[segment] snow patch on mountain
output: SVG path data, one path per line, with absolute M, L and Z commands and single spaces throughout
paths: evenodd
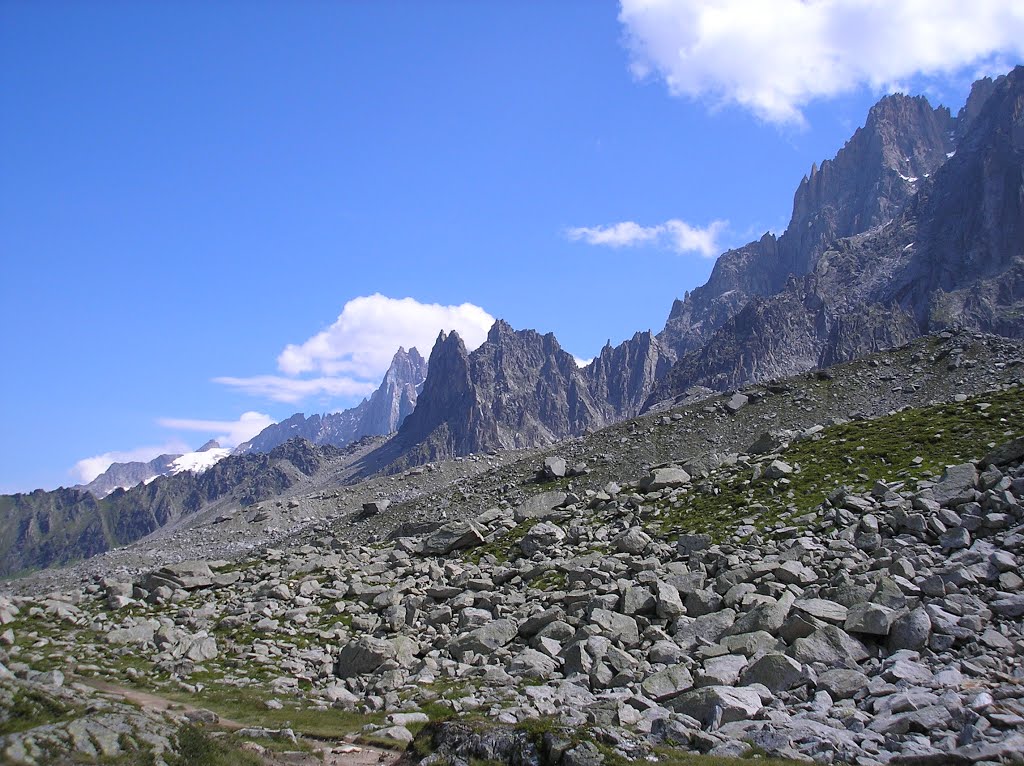
M 217 447 L 195 452 L 187 453 L 174 460 L 170 467 L 169 474 L 174 475 L 186 471 L 197 473 L 202 473 L 230 454 L 230 449 Z

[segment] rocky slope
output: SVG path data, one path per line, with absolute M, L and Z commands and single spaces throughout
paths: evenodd
M 1018 415 L 1024 399 L 1021 344 L 989 336 L 945 333 L 838 368 L 699 400 L 573 440 L 360 517 L 338 508 L 296 536 L 237 561 L 182 561 L 204 548 L 176 539 L 177 560 L 138 574 L 85 564 L 54 593 L 52 578 L 0 604 L 0 664 L 24 682 L 50 671 L 145 689 L 233 713 L 269 736 L 291 720 L 312 730 L 347 719 L 359 733 L 403 746 L 415 737 L 409 759 L 485 758 L 523 764 L 636 763 L 688 751 L 730 756 L 761 754 L 833 764 L 996 763 L 1016 758 L 1024 746 L 1024 435 Z M 194 529 L 198 540 L 212 541 L 258 525 L 240 518 Z M 0 735 L 0 750 L 10 759 L 45 732 L 32 729 L 15 737 Z M 385 495 L 435 472 L 374 480 Z M 320 491 L 297 499 L 295 513 L 313 514 L 314 503 L 337 503 Z
M 293 438 L 302 438 L 314 444 L 326 444 L 342 448 L 368 435 L 385 435 L 395 432 L 415 407 L 419 390 L 427 375 L 427 363 L 414 347 L 407 351 L 399 347 L 380 385 L 370 397 L 355 407 L 338 413 L 314 414 L 307 418 L 304 414 L 298 413 L 261 431 L 256 437 L 238 446 L 234 454 L 246 454 L 252 452 L 267 452 Z

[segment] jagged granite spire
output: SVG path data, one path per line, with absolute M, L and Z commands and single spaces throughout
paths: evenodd
M 837 363 L 907 342 L 918 335 L 950 327 L 963 327 L 1015 337 L 1024 336 L 1024 183 L 1024 67 L 994 81 L 980 81 L 954 122 L 945 109 L 932 109 L 923 98 L 888 96 L 873 108 L 867 123 L 835 158 L 798 189 L 793 221 L 781 239 L 746 246 L 752 257 L 740 259 L 735 250 L 723 256 L 709 282 L 684 304 L 677 302 L 663 335 L 672 336 L 683 354 L 649 399 L 646 407 L 698 384 L 723 389 Z M 745 295 L 742 289 L 724 293 L 722 274 L 732 275 L 729 284 L 768 286 L 762 269 L 774 264 L 797 264 L 795 252 L 807 269 L 768 294 Z M 829 241 L 819 220 L 824 218 L 836 236 Z M 833 182 L 818 181 L 825 173 L 833 173 Z M 867 169 L 857 170 L 859 157 Z M 818 236 L 799 234 L 804 228 Z M 862 231 L 842 232 L 870 225 Z
M 245 454 L 249 452 L 267 452 L 292 438 L 301 437 L 315 444 L 326 444 L 342 447 L 368 435 L 384 435 L 395 432 L 415 407 L 419 389 L 423 385 L 427 372 L 427 363 L 414 347 L 407 351 L 401 346 L 394 356 L 381 384 L 370 396 L 355 407 L 341 412 L 307 417 L 298 412 L 280 423 L 269 426 L 252 439 L 236 448 L 235 454 Z
M 414 412 L 407 419 L 397 435 L 405 451 L 415 451 L 423 459 L 469 454 L 493 449 L 518 448 L 546 444 L 605 424 L 605 419 L 572 355 L 562 350 L 553 334 L 542 335 L 532 330 L 515 330 L 506 322 L 498 319 L 492 326 L 484 343 L 470 354 L 457 333 L 440 334 L 430 356 L 428 374 Z
M 693 291 L 687 301 L 675 301 L 663 331 L 657 337 L 678 356 L 699 347 L 755 296 L 771 296 L 784 289 L 790 275 L 802 276 L 814 269 L 820 255 L 836 240 L 861 233 L 894 219 L 914 196 L 920 181 L 943 164 L 951 150 L 955 123 L 946 107 L 932 108 L 925 98 L 897 94 L 884 97 L 871 109 L 863 128 L 859 128 L 833 159 L 824 161 L 801 181 L 794 196 L 792 217 L 786 230 L 779 238 L 767 232 L 761 239 L 721 255 L 707 283 Z

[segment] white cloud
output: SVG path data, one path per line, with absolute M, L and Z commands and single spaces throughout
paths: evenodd
M 652 243 L 657 240 L 662 232 L 663 227 L 659 226 L 645 227 L 631 221 L 626 221 L 606 226 L 588 227 L 576 227 L 568 229 L 567 236 L 572 240 L 576 241 L 581 239 L 592 245 L 603 245 L 618 248 Z
M 254 395 L 279 401 L 295 403 L 309 397 L 363 396 L 373 391 L 379 384 L 399 346 L 416 348 L 425 356 L 429 355 L 439 331 L 457 331 L 470 351 L 484 341 L 494 318 L 481 307 L 468 303 L 456 305 L 424 304 L 412 298 L 394 299 L 378 294 L 353 298 L 346 303 L 336 321 L 327 328 L 301 343 L 287 345 L 277 358 L 277 366 L 282 375 L 263 375 L 251 377 L 218 377 L 213 380 Z
M 137 462 L 147 462 L 162 454 L 181 454 L 192 450 L 189 446 L 179 439 L 173 439 L 163 444 L 138 447 L 134 449 L 123 451 L 113 451 L 79 460 L 69 472 L 76 477 L 80 483 L 89 483 L 105 471 L 112 463 Z
M 333 397 L 359 397 L 369 395 L 378 385 L 371 382 L 363 382 L 344 377 L 338 378 L 323 377 L 308 379 L 291 378 L 273 375 L 261 375 L 249 377 L 235 377 L 225 376 L 213 378 L 214 382 L 232 387 L 251 395 L 285 403 L 297 403 L 307 398 L 316 396 Z
M 346 373 L 364 379 L 379 379 L 386 371 L 397 348 L 414 346 L 424 355 L 428 355 L 440 330 L 459 332 L 468 349 L 474 349 L 483 342 L 494 318 L 480 307 L 467 303 L 455 306 L 421 303 L 412 298 L 392 299 L 378 293 L 355 298 L 347 302 L 338 318 L 330 327 L 298 345 L 289 344 L 278 357 L 278 368 L 287 375 L 295 375 L 315 371 L 331 374 Z
M 166 428 L 200 432 L 218 441 L 222 447 L 233 448 L 253 437 L 265 428 L 276 421 L 268 415 L 258 412 L 250 411 L 244 413 L 236 420 L 230 421 L 195 419 L 161 418 L 157 421 L 159 425 Z
M 715 257 L 723 250 L 717 239 L 727 226 L 727 221 L 716 220 L 703 228 L 692 226 L 678 219 L 671 219 L 664 223 L 646 227 L 631 221 L 621 222 L 605 226 L 569 228 L 566 233 L 569 239 L 575 241 L 581 240 L 593 245 L 602 245 L 616 248 L 643 245 L 653 245 L 669 249 L 681 254 L 694 252 L 706 257 Z
M 816 98 L 826 98 L 864 86 L 885 91 L 910 78 L 947 76 L 967 67 L 975 71 L 991 71 L 997 61 L 1024 56 L 1024 5 L 1016 0 L 772 0 L 717 0 L 621 0 L 619 19 L 623 25 L 633 73 L 639 78 L 662 77 L 673 95 L 707 99 L 714 104 L 737 104 L 774 123 L 803 123 L 801 108 Z

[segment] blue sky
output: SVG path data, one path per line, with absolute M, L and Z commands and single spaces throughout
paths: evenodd
M 445 322 L 479 339 L 491 317 L 556 335 L 564 348 L 583 360 L 643 329 L 661 330 L 673 299 L 705 281 L 719 252 L 786 226 L 796 185 L 812 164 L 835 154 L 881 94 L 899 87 L 959 108 L 975 74 L 1004 71 L 1021 58 L 1021 12 L 1006 2 L 980 3 L 966 20 L 947 8 L 930 27 L 897 2 L 854 20 L 784 1 L 757 5 L 728 0 L 711 19 L 700 4 L 682 0 L 658 12 L 634 2 L 241 3 L 17 2 L 0 3 L 0 300 L 4 308 L 0 493 L 72 484 L 106 461 L 195 447 L 212 436 L 235 442 L 266 421 L 354 405 L 377 380 L 400 340 L 433 337 Z M 892 26 L 932 37 L 895 46 L 871 32 Z M 955 46 L 939 40 L 944 22 L 960 26 Z M 817 40 L 784 45 L 787 32 Z M 772 19 L 754 18 L 770 5 Z

